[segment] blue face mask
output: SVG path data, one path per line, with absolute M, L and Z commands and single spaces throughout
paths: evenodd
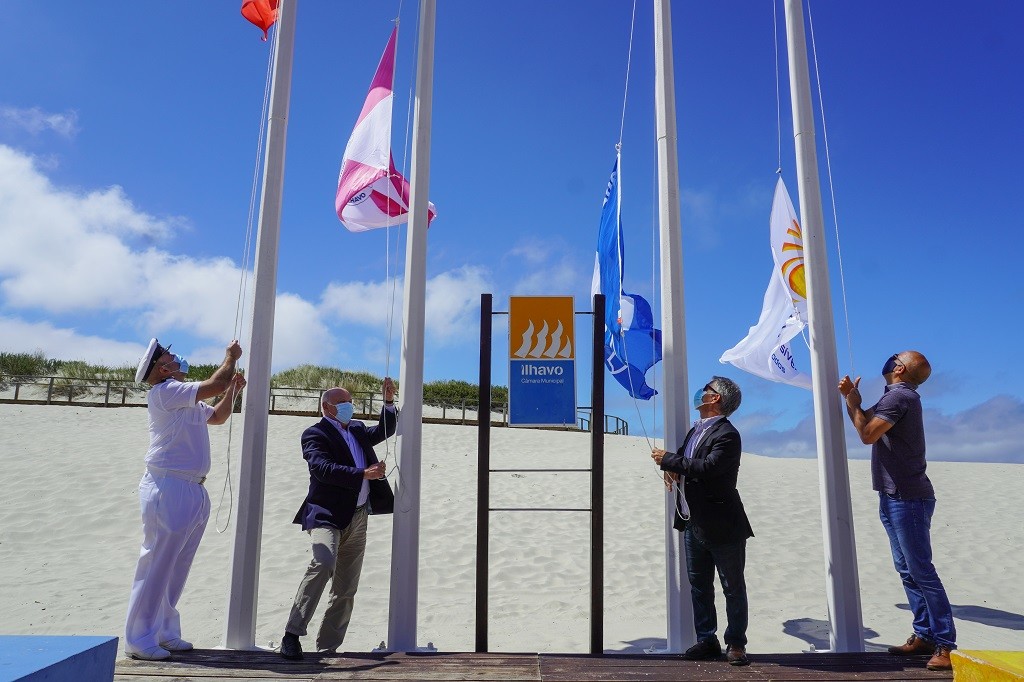
M 175 354 L 173 357 L 175 361 L 179 364 L 179 371 L 183 374 L 187 374 L 190 368 L 188 361 L 179 355 Z
M 694 393 L 693 398 L 693 405 L 695 409 L 699 409 L 704 403 L 703 397 L 705 392 L 705 388 L 700 388 Z
M 335 419 L 343 424 L 347 425 L 350 421 L 354 413 L 354 405 L 350 402 L 345 402 L 335 405 L 336 411 L 336 415 Z

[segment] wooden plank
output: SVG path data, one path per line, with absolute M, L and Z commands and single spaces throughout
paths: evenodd
M 222 679 L 237 682 L 250 679 L 341 680 L 527 680 L 540 680 L 537 655 L 471 654 L 362 653 L 326 654 L 307 653 L 303 661 L 287 661 L 274 652 L 259 651 L 195 650 L 176 654 L 169 661 L 153 662 L 124 659 L 118 663 L 115 679 L 125 682 L 149 679 L 155 682 L 184 679 L 193 679 L 211 682 Z
M 951 679 L 951 673 L 925 670 L 926 657 L 915 659 L 896 658 L 883 654 L 792 654 L 788 655 L 751 655 L 751 666 L 733 667 L 723 661 L 695 662 L 684 661 L 679 656 L 647 656 L 641 657 L 621 656 L 581 657 L 554 655 L 541 656 L 542 680 L 691 680 L 696 681 L 735 680 L 888 680 Z
M 691 662 L 672 655 L 602 655 L 470 653 L 372 653 L 308 654 L 303 661 L 288 661 L 271 651 L 196 650 L 177 654 L 169 661 L 151 662 L 123 659 L 116 664 L 115 679 L 119 682 L 170 682 L 174 680 L 196 680 L 200 682 L 260 682 L 283 679 L 310 682 L 329 682 L 333 680 L 463 680 L 496 681 L 575 680 L 713 682 L 728 680 L 770 680 L 779 681 L 828 680 L 843 681 L 952 679 L 952 673 L 926 671 L 926 657 L 893 657 L 880 652 L 849 654 L 753 654 L 750 667 L 732 667 L 723 661 Z

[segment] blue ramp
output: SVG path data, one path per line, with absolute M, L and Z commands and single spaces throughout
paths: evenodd
M 118 648 L 118 638 L 97 636 L 0 636 L 0 682 L 112 682 L 114 674 L 114 669 Z

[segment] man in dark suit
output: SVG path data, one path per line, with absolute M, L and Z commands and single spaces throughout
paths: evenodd
M 727 378 L 716 376 L 694 394 L 694 407 L 701 415 L 676 453 L 655 449 L 651 456 L 666 474 L 666 483 L 670 485 L 682 482 L 689 519 L 680 514 L 680 501 L 677 497 L 675 528 L 684 532 L 684 542 L 697 642 L 682 655 L 688 660 L 711 660 L 721 658 L 722 648 L 716 635 L 717 616 L 714 604 L 714 575 L 717 570 L 726 602 L 727 627 L 724 633 L 727 661 L 734 666 L 749 664 L 745 651 L 748 608 L 744 572 L 746 539 L 753 534 L 736 487 L 741 454 L 741 437 L 727 418 L 741 405 L 740 387 Z
M 394 496 L 385 478 L 385 465 L 379 461 L 372 447 L 382 442 L 395 431 L 397 419 L 394 403 L 394 383 L 385 377 L 383 388 L 385 405 L 377 425 L 369 427 L 358 421 L 351 421 L 354 410 L 350 393 L 345 388 L 332 388 L 322 396 L 323 419 L 303 432 L 301 440 L 303 454 L 310 471 L 310 489 L 294 520 L 311 535 L 312 558 L 296 594 L 281 645 L 281 654 L 285 659 L 296 660 L 303 658 L 299 637 L 307 635 L 307 628 L 328 580 L 331 584 L 329 601 L 316 641 L 317 651 L 333 652 L 342 644 L 350 621 L 364 555 L 368 514 L 393 513 Z

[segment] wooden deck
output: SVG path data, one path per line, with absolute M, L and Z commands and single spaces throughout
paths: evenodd
M 604 655 L 469 653 L 349 653 L 333 655 L 307 654 L 303 661 L 286 661 L 274 652 L 246 652 L 219 650 L 197 650 L 176 655 L 168 662 L 152 662 L 120 659 L 116 666 L 114 682 L 166 682 L 181 680 L 240 682 L 247 680 L 492 680 L 499 681 L 635 680 L 668 681 L 760 680 L 897 680 L 952 679 L 952 674 L 927 671 L 925 667 L 927 657 L 900 658 L 877 652 L 849 654 L 752 654 L 750 667 L 732 667 L 724 662 L 690 662 L 671 655 Z

